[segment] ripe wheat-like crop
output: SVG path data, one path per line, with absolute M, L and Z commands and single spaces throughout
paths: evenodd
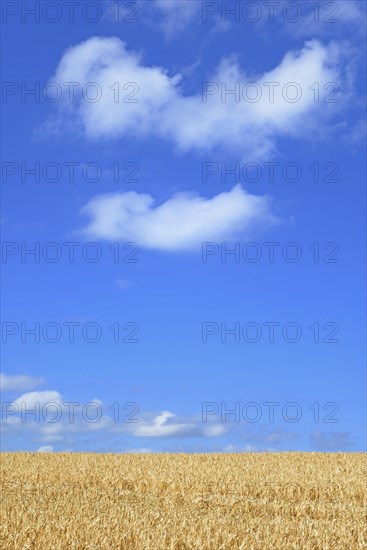
M 171 454 L 1 453 L 1 547 L 5 550 L 66 550 L 70 549 L 109 550 L 269 550 L 359 550 L 366 548 L 366 456 L 361 453 L 280 453 L 196 454 Z

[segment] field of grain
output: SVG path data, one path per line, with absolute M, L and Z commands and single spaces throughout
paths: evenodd
M 56 550 L 77 549 L 112 550 L 122 549 L 141 550 L 206 550 L 241 549 L 245 550 L 336 549 L 356 550 L 366 548 L 366 456 L 362 454 L 274 453 L 212 454 L 76 454 L 2 453 L 1 458 L 2 503 L 1 508 L 1 548 L 8 550 Z

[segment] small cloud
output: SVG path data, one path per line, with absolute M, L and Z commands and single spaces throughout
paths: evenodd
M 149 448 L 144 448 L 138 448 L 128 449 L 123 452 L 126 454 L 143 454 L 154 453 L 155 451 Z
M 44 445 L 37 449 L 35 452 L 40 453 L 52 453 L 56 452 L 53 446 L 49 445 Z M 74 451 L 71 449 L 63 449 L 63 450 L 59 452 L 68 453 L 70 453 Z
M 177 418 L 177 416 L 169 411 L 163 411 L 150 422 L 146 421 L 141 422 L 134 431 L 133 435 L 139 437 L 216 437 L 224 434 L 228 430 L 221 424 L 215 424 L 203 427 L 202 424 L 192 421 L 185 421 L 182 419 Z
M 5 391 L 28 391 L 34 389 L 41 385 L 45 381 L 41 378 L 38 378 L 27 375 L 8 375 L 4 373 L 0 375 L 0 391 L 4 392 Z
M 355 437 L 352 436 L 351 432 L 327 432 L 315 431 L 311 436 L 311 444 L 316 450 L 333 452 L 334 451 L 345 452 L 349 450 L 355 446 Z
M 208 437 L 215 437 L 223 435 L 227 432 L 227 428 L 222 424 L 213 424 L 215 425 L 208 426 L 203 430 L 205 435 Z
M 260 452 L 276 452 L 277 450 L 278 449 L 270 448 L 265 448 L 265 449 L 257 445 L 249 444 L 247 444 L 243 446 L 239 446 L 231 444 L 227 444 L 223 449 L 222 452 L 229 453 L 236 453 L 253 452 L 251 453 Z
M 257 431 L 243 435 L 242 434 L 242 439 L 249 442 L 251 444 L 263 445 L 270 444 L 281 444 L 299 438 L 299 434 L 285 430 L 280 428 L 271 430 L 264 428 Z
M 127 280 L 122 278 L 118 278 L 116 281 L 116 284 L 119 288 L 124 289 L 128 288 L 133 285 L 132 284 L 131 282 Z
M 201 10 L 201 2 L 197 0 L 196 1 L 178 0 L 154 0 L 154 6 L 159 13 L 160 19 L 160 27 L 164 33 L 167 39 L 171 39 L 177 36 L 177 34 L 187 28 L 190 23 L 191 26 L 195 17 L 199 18 Z
M 41 446 L 40 448 L 35 451 L 38 453 L 50 453 L 54 452 L 54 448 L 50 445 L 44 445 L 46 446 Z
M 190 424 L 180 423 L 168 423 L 169 420 L 175 417 L 175 415 L 168 411 L 164 411 L 155 417 L 151 423 L 146 422 L 138 427 L 135 431 L 134 435 L 142 437 L 156 437 L 179 436 L 189 432 L 192 428 Z

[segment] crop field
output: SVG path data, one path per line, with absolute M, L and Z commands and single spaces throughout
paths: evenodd
M 361 550 L 367 547 L 366 528 L 366 456 L 361 453 L 265 453 L 221 454 L 145 454 L 1 453 L 1 485 L 2 493 L 0 546 L 5 550 L 99 549 L 164 550 L 284 549 L 332 549 Z

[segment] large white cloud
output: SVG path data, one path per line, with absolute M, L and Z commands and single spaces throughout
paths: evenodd
M 197 93 L 185 96 L 180 85 L 182 78 L 179 74 L 170 76 L 164 68 L 144 65 L 140 55 L 128 50 L 125 43 L 115 37 L 104 38 L 93 37 L 65 52 L 51 81 L 57 84 L 62 91 L 59 115 L 52 123 L 59 128 L 61 124 L 76 126 L 87 138 L 146 137 L 158 137 L 171 140 L 181 151 L 199 150 L 230 149 L 244 156 L 261 157 L 274 151 L 276 136 L 288 134 L 302 136 L 308 118 L 314 120 L 329 111 L 323 100 L 330 89 L 324 91 L 322 87 L 329 82 L 342 83 L 339 64 L 341 53 L 335 43 L 327 46 L 315 40 L 308 41 L 301 50 L 287 53 L 276 67 L 266 73 L 249 76 L 234 58 L 223 59 L 214 74 L 197 85 Z M 309 88 L 318 82 L 321 92 L 319 101 L 315 103 L 314 92 Z M 79 83 L 71 100 L 69 94 L 70 82 Z M 237 97 L 223 94 L 237 86 L 239 90 Z M 208 91 L 203 102 L 203 89 Z M 293 87 L 289 83 L 296 83 L 298 91 Z M 274 99 L 270 90 L 274 84 Z
M 228 192 L 223 192 L 211 198 L 206 199 L 192 193 L 181 193 L 173 196 L 162 204 L 155 206 L 154 200 L 150 195 L 133 192 L 104 194 L 92 198 L 83 208 L 81 213 L 90 217 L 90 221 L 82 230 L 84 235 L 91 238 L 110 239 L 118 239 L 135 242 L 140 246 L 155 249 L 168 250 L 187 250 L 200 247 L 202 242 L 223 240 L 248 235 L 255 225 L 267 226 L 276 222 L 276 217 L 271 213 L 270 198 L 248 194 L 238 185 Z

